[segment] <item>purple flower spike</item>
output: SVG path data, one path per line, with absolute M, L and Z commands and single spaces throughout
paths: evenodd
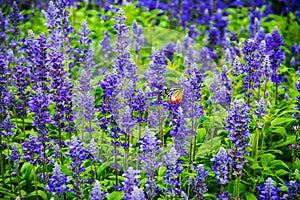
M 17 48 L 17 42 L 16 37 L 17 39 L 20 33 L 20 32 L 19 28 L 21 20 L 23 20 L 23 17 L 18 7 L 18 5 L 15 0 L 13 3 L 12 9 L 12 13 L 10 14 L 10 18 L 11 26 L 10 31 L 13 35 L 14 36 L 10 43 L 10 45 L 13 49 Z
M 298 198 L 298 192 L 300 189 L 300 182 L 297 182 L 293 180 L 290 181 L 284 184 L 287 186 L 288 186 L 288 193 L 283 195 L 283 196 L 282 200 L 294 200 Z
M 284 60 L 284 52 L 279 48 L 284 45 L 283 40 L 283 38 L 281 37 L 277 26 L 275 26 L 272 34 L 269 34 L 266 38 L 267 49 L 269 56 L 271 65 L 272 73 L 272 77 L 274 77 L 272 81 L 274 82 L 276 78 L 274 78 L 278 76 L 278 70 L 280 66 L 280 65 Z
M 85 167 L 83 164 L 83 163 L 88 157 L 88 153 L 84 146 L 82 142 L 75 137 L 77 136 L 72 136 L 70 145 L 70 149 L 69 153 L 66 153 L 66 157 L 67 156 L 71 158 L 71 162 L 69 168 L 70 168 L 72 172 L 72 176 L 74 179 L 74 184 L 73 182 L 75 193 L 75 195 L 79 197 L 83 195 L 82 186 L 82 182 L 86 181 L 82 179 L 81 176 L 82 173 L 85 172 Z
M 94 186 L 90 195 L 90 199 L 93 200 L 103 200 L 105 196 L 109 195 L 101 190 L 103 189 L 101 189 L 100 184 L 98 180 L 96 180 L 94 184 Z
M 234 58 L 233 63 L 232 67 L 233 65 L 232 74 L 233 76 L 237 76 L 241 74 L 242 69 L 242 65 L 241 65 L 239 57 L 236 55 Z
M 247 104 L 245 104 L 244 99 L 239 99 L 241 100 L 236 100 L 232 103 L 231 107 L 232 108 L 228 111 L 229 115 L 226 119 L 227 123 L 226 129 L 229 133 L 228 138 L 232 141 L 233 145 L 233 149 L 229 150 L 228 153 L 229 157 L 229 161 L 232 166 L 233 171 L 233 175 L 238 176 L 243 175 L 242 169 L 245 162 L 248 160 L 242 156 L 250 154 L 246 149 L 247 146 L 250 146 L 249 139 L 252 136 L 249 132 L 249 124 L 250 120 L 249 115 L 249 108 Z
M 29 162 L 32 164 L 40 164 L 42 161 L 43 147 L 42 145 L 34 135 L 33 133 L 30 133 L 29 140 L 22 143 L 23 149 L 23 156 L 24 160 Z
M 203 200 L 205 199 L 203 195 L 208 191 L 207 187 L 205 182 L 206 182 L 205 180 L 208 175 L 208 171 L 204 169 L 204 168 L 203 164 L 199 164 L 197 167 L 193 167 L 193 170 L 197 171 L 196 172 L 196 177 L 192 180 L 191 178 L 190 183 L 193 187 L 194 185 L 194 191 L 195 195 L 194 198 L 199 200 Z
M 63 175 L 63 174 L 60 167 L 57 162 L 55 162 L 51 178 L 49 179 L 48 183 L 45 187 L 45 190 L 46 188 L 47 192 L 51 192 L 53 195 L 57 195 L 59 197 L 63 196 L 66 192 L 71 192 L 71 190 L 68 186 L 69 182 L 70 184 L 70 179 L 65 175 Z
M 33 126 L 35 126 L 39 129 L 38 130 L 39 135 L 45 139 L 46 135 L 48 134 L 48 130 L 46 125 L 52 123 L 52 118 L 48 110 L 48 106 L 50 105 L 51 101 L 49 95 L 43 93 L 43 92 L 39 87 L 36 95 L 32 96 L 29 103 L 30 111 L 34 113 L 34 121 Z
M 136 186 L 133 188 L 132 194 L 131 192 L 130 200 L 147 200 L 142 189 L 141 189 Z
M 160 140 L 156 139 L 154 132 L 150 131 L 148 127 L 146 127 L 145 133 L 145 137 L 140 139 L 140 155 L 138 159 L 140 160 L 142 167 L 142 171 L 143 169 L 146 173 L 148 178 L 145 186 L 147 189 L 147 195 L 150 197 L 154 197 L 156 194 L 156 169 L 161 165 L 158 161 L 156 156 L 160 151 L 161 153 L 161 149 L 159 146 L 161 142 Z
M 165 167 L 166 165 L 166 175 L 163 177 L 168 189 L 165 191 L 167 192 L 169 197 L 173 197 L 177 194 L 178 196 L 181 192 L 180 186 L 181 184 L 178 178 L 181 173 L 183 169 L 181 162 L 179 161 L 180 155 L 173 146 L 172 148 L 171 146 L 170 152 L 163 156 L 164 162 Z
M 102 47 L 102 54 L 105 59 L 110 59 L 110 58 L 112 55 L 113 50 L 111 46 L 110 36 L 107 30 L 104 33 L 104 35 L 103 39 L 100 43 L 100 44 Z
M 0 127 L 1 128 L 0 135 L 5 137 L 9 137 L 13 135 L 14 135 L 14 133 L 12 129 L 16 127 L 12 124 L 10 115 L 7 115 L 5 119 L 1 122 Z
M 275 187 L 274 183 L 276 183 L 271 179 L 273 178 L 268 178 L 265 182 L 264 186 L 257 186 L 257 187 L 260 191 L 260 193 L 258 197 L 258 200 L 266 200 L 273 199 L 271 200 L 279 199 L 278 194 L 279 189 L 280 191 L 280 187 Z
M 132 193 L 135 187 L 138 187 L 140 184 L 138 180 L 139 177 L 140 179 L 140 172 L 139 170 L 135 170 L 131 167 L 129 167 L 129 169 L 122 175 L 125 177 L 123 185 L 124 195 L 124 199 L 127 200 L 131 200 Z
M 216 173 L 214 177 L 217 178 L 218 183 L 222 185 L 224 185 L 228 183 L 229 179 L 228 175 L 229 173 L 229 168 L 228 163 L 229 165 L 228 159 L 228 155 L 226 149 L 223 147 L 221 147 L 217 155 L 210 160 L 215 163 L 215 165 L 211 167 L 213 171 L 217 172 Z
M 15 142 L 14 145 L 12 147 L 11 155 L 8 156 L 9 159 L 17 163 L 21 162 L 20 161 L 21 156 L 18 148 Z
M 165 84 L 165 79 L 166 79 L 164 74 L 166 71 L 166 67 L 167 63 L 164 57 L 160 51 L 153 48 L 152 51 L 152 60 L 150 64 L 150 69 L 147 74 L 147 78 L 150 82 L 151 86 L 153 86 L 158 91 L 162 89 Z

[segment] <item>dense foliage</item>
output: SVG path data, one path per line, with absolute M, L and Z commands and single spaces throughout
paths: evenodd
M 1 2 L 0 17 L 0 160 L 1 174 L 0 199 L 118 199 L 133 200 L 156 199 L 236 199 L 259 200 L 270 199 L 295 200 L 300 198 L 300 137 L 300 39 L 299 2 L 295 0 L 282 1 L 280 5 L 273 1 L 196 1 L 192 0 L 156 1 L 78 1 L 54 0 L 49 2 L 39 1 Z

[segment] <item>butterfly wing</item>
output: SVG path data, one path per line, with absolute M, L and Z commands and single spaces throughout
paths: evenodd
M 171 88 L 173 89 L 169 97 L 170 103 L 175 104 L 179 103 L 180 102 L 181 102 L 184 90 L 181 86 L 180 88 Z

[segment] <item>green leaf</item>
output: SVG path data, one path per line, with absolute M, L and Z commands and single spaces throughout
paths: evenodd
M 113 191 L 115 192 L 112 192 L 110 196 L 109 195 L 108 200 L 121 200 L 123 197 L 124 192 L 123 191 L 121 192 Z
M 245 195 L 247 200 L 257 200 L 256 196 L 253 194 L 249 192 L 246 192 Z
M 296 158 L 296 159 L 294 166 L 296 170 L 297 168 L 299 172 L 300 170 L 300 162 L 299 158 Z
M 279 127 L 274 130 L 272 130 L 272 132 L 277 133 L 278 133 L 282 136 L 284 137 L 288 134 L 287 133 L 284 127 Z
M 289 173 L 289 172 L 283 169 L 280 169 L 278 170 L 274 173 L 278 176 L 283 176 Z
M 160 167 L 158 171 L 158 176 L 163 176 L 164 175 L 166 171 L 166 167 Z
M 281 124 L 291 122 L 296 120 L 293 118 L 278 118 L 274 119 L 271 123 L 271 127 L 273 127 Z
M 275 156 L 271 154 L 265 154 L 261 156 L 261 160 L 262 166 L 268 166 L 269 163 L 275 159 Z
M 43 191 L 42 190 L 38 190 L 38 196 L 40 196 L 45 200 L 49 199 L 47 198 L 47 194 Z M 30 193 L 27 197 L 35 197 L 36 195 L 36 191 L 34 191 Z

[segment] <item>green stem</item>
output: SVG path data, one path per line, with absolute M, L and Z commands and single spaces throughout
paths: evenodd
M 139 139 L 138 142 L 140 140 L 141 136 L 141 123 L 139 123 L 138 135 Z M 140 161 L 138 158 L 137 162 L 137 169 L 139 169 L 140 165 Z M 138 145 L 138 157 L 140 156 L 139 147 Z
M 234 97 L 235 87 L 234 87 L 236 83 L 236 78 L 238 77 L 234 76 L 234 81 L 232 86 L 232 90 L 231 103 L 233 101 Z
M 20 190 L 20 181 L 19 170 L 18 169 L 19 165 L 17 162 L 16 171 L 17 178 L 18 184 L 18 193 L 20 198 L 22 199 L 21 193 Z
M 37 178 L 35 166 L 33 165 L 34 180 L 35 189 L 36 193 L 36 200 L 40 199 L 38 197 L 37 181 Z
M 260 101 L 260 91 L 261 85 L 259 83 L 258 90 L 258 101 Z
M 264 89 L 264 99 L 266 98 L 266 94 L 267 90 L 266 92 L 267 88 L 268 78 L 265 82 Z
M 252 157 L 256 160 L 257 160 L 258 155 L 258 151 L 259 137 L 259 130 L 260 129 L 256 128 L 255 133 L 255 137 L 253 143 Z
M 18 118 L 17 113 L 15 108 L 13 112 L 14 112 L 15 121 L 17 130 L 16 129 L 16 134 L 18 134 L 19 128 L 18 122 Z M 22 143 L 21 140 L 20 136 L 19 138 L 20 144 Z
M 277 107 L 278 101 L 278 82 L 276 82 L 275 87 L 275 104 Z
M 1 167 L 1 171 L 2 181 L 2 187 L 4 187 L 4 164 L 3 160 L 2 147 L 0 150 Z M 2 144 L 2 137 L 0 133 L 0 144 Z
M 114 165 L 115 169 L 115 174 L 116 182 L 116 186 L 118 186 L 118 176 L 117 161 L 117 156 L 115 152 L 114 157 L 114 163 L 115 167 Z M 116 147 L 114 144 L 114 149 L 116 153 Z
M 46 174 L 49 174 L 47 173 L 46 158 L 47 160 L 46 151 L 46 146 L 44 136 L 43 138 L 42 144 L 43 146 L 43 152 L 44 156 L 43 160 L 42 164 L 43 162 L 43 182 L 46 186 L 47 181 L 46 178 Z M 46 191 L 45 189 L 44 187 L 44 191 Z
M 62 139 L 61 134 L 61 130 L 60 127 L 58 131 L 59 135 L 59 141 L 60 155 L 61 163 L 63 166 L 64 160 L 63 160 L 62 145 Z
M 215 130 L 215 124 L 214 126 L 215 120 L 215 107 L 213 103 L 212 108 L 212 131 L 211 136 L 210 149 L 212 149 L 213 143 L 214 134 Z
M 96 162 L 95 161 L 93 162 L 94 166 L 94 180 L 97 180 L 97 173 L 96 166 Z
M 236 194 L 237 200 L 239 200 L 239 186 L 240 180 L 240 176 L 237 176 L 236 183 Z
M 296 130 L 295 142 L 294 145 L 292 155 L 293 156 L 292 163 L 293 170 L 294 168 L 295 160 L 297 156 L 296 157 L 297 152 L 296 151 L 298 145 L 297 141 L 298 143 L 299 131 L 300 130 Z M 300 128 L 300 124 L 299 127 L 295 128 L 298 129 Z
M 25 122 L 25 118 L 23 117 L 22 119 L 23 127 L 24 141 L 26 140 L 26 131 Z
M 193 152 L 193 138 L 191 133 L 190 138 L 190 143 L 189 147 L 190 147 L 189 157 L 189 161 L 188 166 L 189 164 L 188 170 L 188 174 L 190 172 L 191 168 L 192 159 L 193 157 L 192 158 L 193 154 L 192 156 Z M 194 121 L 192 117 L 192 125 L 191 129 L 194 130 Z
M 194 117 L 192 120 L 194 121 L 194 127 L 195 135 L 193 139 L 194 143 L 193 141 L 193 160 L 195 160 L 196 150 L 196 145 L 197 131 L 197 120 L 196 122 Z
M 12 186 L 11 171 L 11 166 L 10 159 L 8 159 L 8 163 L 9 173 L 10 187 L 10 191 L 13 192 L 12 190 Z M 7 145 L 8 143 L 7 148 L 7 155 L 10 155 L 10 148 L 9 150 L 10 144 L 9 146 L 10 142 L 8 137 Z

